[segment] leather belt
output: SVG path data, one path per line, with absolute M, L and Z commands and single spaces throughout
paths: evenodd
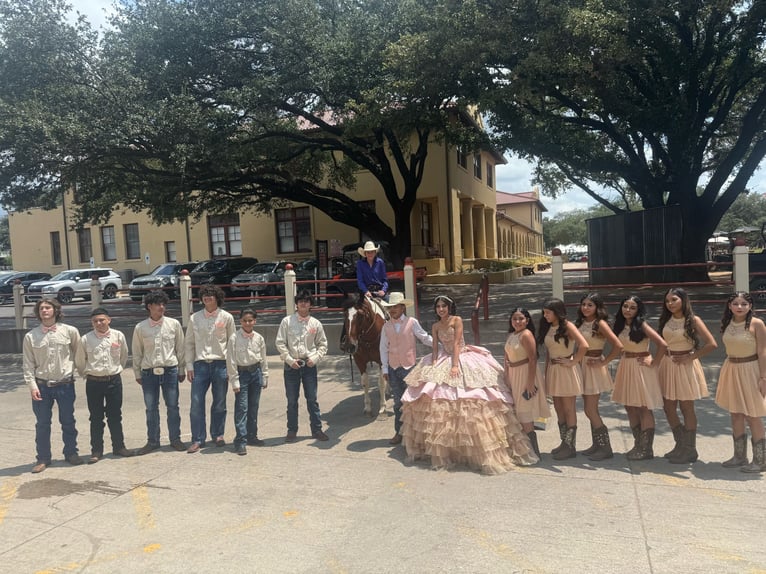
M 70 375 L 58 380 L 50 380 L 38 378 L 36 377 L 35 379 L 38 385 L 40 385 L 51 388 L 56 387 L 61 385 L 70 384 L 74 383 L 74 375 Z
M 732 363 L 743 363 L 752 362 L 758 360 L 758 354 L 752 354 L 754 355 L 743 357 L 727 357 L 728 361 Z
M 529 358 L 526 358 L 522 360 L 517 362 L 509 362 L 507 363 L 508 367 L 515 367 L 530 363 L 529 362 Z
M 254 372 L 261 369 L 261 362 L 260 362 L 250 365 L 238 366 L 237 368 L 238 372 L 242 373 L 243 372 Z
M 108 382 L 115 378 L 121 375 L 118 373 L 114 375 L 102 376 L 86 375 L 86 380 L 90 381 L 99 382 Z
M 603 351 L 602 349 L 597 349 L 599 350 L 588 350 L 585 355 L 585 356 L 590 357 L 597 357 L 601 356 Z
M 650 352 L 646 351 L 640 352 L 627 352 L 627 351 L 623 353 L 623 357 L 628 358 L 635 358 L 646 357 L 650 356 Z
M 694 351 L 692 350 L 680 351 L 676 351 L 668 350 L 668 354 L 672 356 L 681 356 L 686 355 L 693 354 Z

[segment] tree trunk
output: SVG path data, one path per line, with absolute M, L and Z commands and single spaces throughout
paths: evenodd
M 682 263 L 706 263 L 706 247 L 707 241 L 712 234 L 722 214 L 717 216 L 710 213 L 701 213 L 696 204 L 691 206 L 682 206 L 681 213 L 682 234 L 681 238 L 680 253 Z M 697 267 L 688 267 L 681 273 L 685 281 L 707 281 L 709 277 L 706 267 L 701 265 Z

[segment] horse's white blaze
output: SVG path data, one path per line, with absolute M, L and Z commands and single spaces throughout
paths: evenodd
M 354 318 L 357 312 L 356 308 L 352 306 L 348 309 L 347 314 L 348 323 L 349 327 L 349 332 L 346 334 L 353 345 L 357 345 L 358 341 L 350 336 L 350 327 L 353 323 Z

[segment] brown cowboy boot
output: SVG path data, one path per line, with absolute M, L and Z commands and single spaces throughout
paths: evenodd
M 690 430 L 684 428 L 682 441 L 680 449 L 676 455 L 669 458 L 669 462 L 676 464 L 683 464 L 692 463 L 698 460 L 698 453 L 696 449 L 696 429 Z
M 639 438 L 641 430 L 640 422 L 638 425 L 631 427 L 632 435 L 633 433 L 634 443 L 631 449 L 625 453 L 626 456 L 630 455 L 635 452 L 639 445 Z
M 610 439 L 607 427 L 605 425 L 594 431 L 594 441 L 597 446 L 596 450 L 587 458 L 592 461 L 598 461 L 607 459 L 613 457 L 613 451 L 610 443 Z
M 576 448 L 576 438 L 577 426 L 573 426 L 571 427 L 567 427 L 564 438 L 564 445 L 558 452 L 553 455 L 553 460 L 563 460 L 576 457 L 577 453 Z
M 682 423 L 671 429 L 672 431 L 675 442 L 674 448 L 664 454 L 664 458 L 669 458 L 676 455 L 682 447 L 681 443 L 682 443 L 683 432 L 684 428 Z
M 653 444 L 655 432 L 655 428 L 651 428 L 647 429 L 642 429 L 639 436 L 637 448 L 631 453 L 626 454 L 626 458 L 631 461 L 648 460 L 654 458 L 653 449 Z
M 588 448 L 580 452 L 581 455 L 589 456 L 593 454 L 597 451 L 599 447 L 597 443 L 596 434 L 596 430 L 591 424 L 592 445 Z
M 737 437 L 733 437 L 734 449 L 734 453 L 733 457 L 723 462 L 722 466 L 729 468 L 736 467 L 740 467 L 748 464 L 747 451 L 747 435 L 743 434 Z
M 564 438 L 566 433 L 567 427 L 566 421 L 565 423 L 559 423 L 558 426 L 560 435 L 561 443 L 551 451 L 551 454 L 555 454 L 561 450 L 564 446 Z

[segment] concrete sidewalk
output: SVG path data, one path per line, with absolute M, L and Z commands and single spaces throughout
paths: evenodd
M 692 572 L 766 572 L 766 553 L 760 532 L 766 505 L 766 479 L 720 466 L 730 455 L 729 417 L 709 399 L 698 402 L 700 461 L 692 465 L 672 465 L 660 456 L 673 446 L 663 414 L 657 413 L 656 459 L 630 464 L 621 453 L 603 463 L 592 463 L 582 456 L 557 464 L 546 453 L 541 465 L 487 478 L 466 469 L 439 471 L 405 463 L 403 447 L 389 447 L 394 417 L 381 421 L 363 416 L 357 373 L 352 386 L 346 357 L 330 357 L 320 366 L 320 402 L 330 442 L 318 443 L 309 438 L 305 401 L 301 401 L 299 442 L 285 445 L 285 401 L 281 364 L 272 358 L 270 387 L 262 393 L 259 425 L 266 447 L 249 447 L 247 457 L 235 456 L 230 447 L 210 447 L 195 455 L 173 452 L 168 446 L 143 457 L 120 459 L 109 455 L 98 464 L 70 467 L 59 454 L 54 465 L 39 475 L 29 474 L 34 458 L 34 423 L 28 391 L 21 382 L 17 365 L 0 365 L 0 417 L 4 439 L 0 461 L 0 573 L 284 572 L 373 573 L 396 572 L 629 572 L 633 574 Z M 128 447 L 137 448 L 145 442 L 144 406 L 131 371 L 124 376 L 124 422 Z M 625 452 L 633 442 L 622 409 L 604 398 L 601 408 L 616 452 Z M 78 382 L 77 414 L 81 454 L 90 453 L 84 388 Z M 189 385 L 183 383 L 181 397 L 183 439 L 188 441 Z M 559 442 L 554 424 L 539 436 L 541 451 L 547 453 Z M 580 414 L 579 448 L 590 446 L 587 420 Z M 233 399 L 230 392 L 226 439 L 231 442 Z M 53 453 L 61 452 L 60 431 L 53 430 Z M 717 370 L 716 362 L 706 361 L 708 375 Z

